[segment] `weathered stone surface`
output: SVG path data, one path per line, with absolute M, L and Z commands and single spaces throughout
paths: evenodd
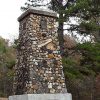
M 38 89 L 38 85 L 32 85 L 31 89 L 32 87 L 32 89 L 37 90 Z
M 54 54 L 48 54 L 48 58 L 52 58 L 51 59 L 55 57 Z
M 18 21 L 20 21 L 29 14 L 31 13 L 35 14 L 33 15 L 37 14 L 42 16 L 46 15 L 45 16 L 55 17 L 56 18 L 57 17 L 57 13 L 54 12 L 50 10 L 46 10 L 48 11 L 42 9 L 41 11 L 41 8 L 36 8 L 38 9 L 34 8 L 36 9 L 31 8 L 33 9 L 29 9 L 18 18 Z M 31 14 L 30 17 L 30 18 L 35 19 L 37 19 L 37 16 L 32 17 L 34 16 Z M 52 18 L 50 21 L 52 21 L 54 19 Z
M 72 98 L 71 94 L 67 93 L 61 94 L 56 94 L 50 93 L 52 94 L 32 94 L 18 95 L 11 96 L 10 95 L 9 100 L 72 100 Z M 53 89 L 52 91 L 54 92 Z
M 15 68 L 14 88 L 14 93 L 17 94 L 39 93 L 63 93 L 65 89 L 66 91 L 65 81 L 63 73 L 63 68 L 59 48 L 59 44 L 57 34 L 57 29 L 55 28 L 55 24 L 56 20 L 55 17 L 50 15 L 50 14 L 47 16 L 44 15 L 47 13 L 43 14 L 36 14 L 41 12 L 39 12 L 27 11 L 25 15 L 23 15 L 19 18 L 20 24 L 19 30 L 18 49 L 18 56 Z M 43 26 L 41 29 L 40 23 L 42 18 L 46 20 L 47 22 L 47 27 Z

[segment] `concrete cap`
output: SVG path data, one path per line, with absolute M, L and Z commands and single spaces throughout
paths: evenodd
M 18 21 L 20 21 L 28 15 L 31 14 L 42 15 L 46 16 L 53 17 L 57 18 L 57 13 L 51 10 L 47 9 L 39 8 L 35 7 L 31 7 L 23 13 L 22 14 L 18 19 Z

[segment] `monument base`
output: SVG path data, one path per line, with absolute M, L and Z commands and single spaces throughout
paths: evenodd
M 72 100 L 72 95 L 70 93 L 67 93 L 63 94 L 31 94 L 19 95 L 9 96 L 9 100 Z

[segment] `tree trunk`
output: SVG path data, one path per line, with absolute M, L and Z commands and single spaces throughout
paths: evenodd
M 59 41 L 60 49 L 61 56 L 63 56 L 64 52 L 64 42 L 63 29 L 63 21 L 61 21 L 63 18 L 63 14 L 61 14 L 63 13 L 59 14 L 59 20 L 58 24 L 59 22 L 58 31 L 58 37 Z

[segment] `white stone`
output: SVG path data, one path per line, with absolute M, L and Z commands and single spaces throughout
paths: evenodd
M 53 39 L 48 39 L 43 41 L 41 42 L 43 43 L 39 43 L 38 46 L 39 48 L 53 41 L 51 40 Z
M 55 93 L 55 89 L 50 89 L 50 93 Z
M 46 71 L 47 75 L 49 72 L 50 71 Z
M 64 83 L 61 85 L 65 86 L 65 83 Z
M 33 62 L 37 61 L 35 60 L 37 59 L 33 59 Z
M 53 78 L 55 77 L 51 77 L 51 80 L 55 79 Z
M 59 53 L 59 51 L 53 51 L 53 53 Z
M 52 88 L 52 83 L 49 83 L 48 86 L 49 89 Z
M 9 96 L 9 100 L 72 100 L 72 97 L 70 93 L 66 93 L 62 94 L 58 93 L 60 94 L 31 94 L 19 95 Z
M 35 62 L 35 65 L 38 65 L 38 62 Z
M 53 72 L 49 71 L 47 72 L 51 74 Z
M 44 76 L 47 76 L 45 73 Z
M 31 35 L 34 33 L 29 33 Z
M 30 55 L 30 59 L 34 57 Z
M 58 89 L 61 89 L 61 86 L 58 86 Z
M 33 44 L 37 44 L 37 42 L 35 41 L 33 41 Z
M 37 39 L 35 38 L 31 38 L 29 39 L 35 41 Z

